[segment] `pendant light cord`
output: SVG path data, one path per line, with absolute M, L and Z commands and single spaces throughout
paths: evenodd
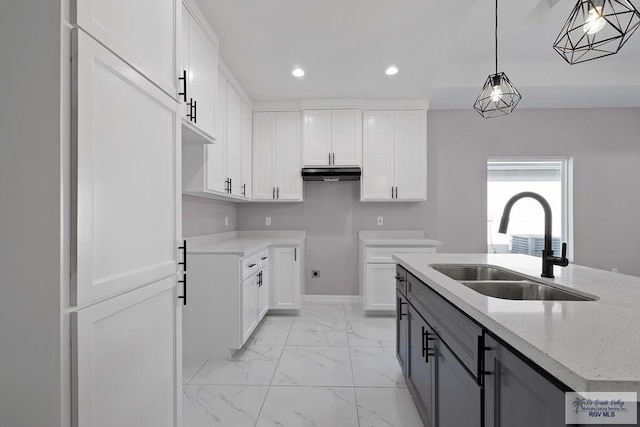
M 498 0 L 495 0 L 495 69 L 495 73 L 498 74 Z

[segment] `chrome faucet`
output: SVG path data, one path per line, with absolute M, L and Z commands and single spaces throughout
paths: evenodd
M 570 263 L 566 257 L 567 243 L 562 243 L 562 253 L 561 257 L 555 257 L 552 248 L 552 214 L 550 206 L 544 197 L 534 192 L 522 192 L 515 195 L 509 200 L 505 206 L 499 228 L 499 233 L 506 234 L 509 221 L 509 215 L 512 208 L 515 203 L 522 198 L 528 197 L 537 200 L 542 206 L 544 211 L 545 217 L 544 249 L 542 253 L 542 272 L 541 277 L 550 278 L 554 278 L 553 269 L 554 265 L 565 267 Z

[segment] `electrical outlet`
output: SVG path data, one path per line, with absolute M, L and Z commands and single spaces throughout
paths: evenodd
M 267 226 L 271 226 L 271 217 L 266 217 L 265 219 L 265 223 Z
M 382 226 L 383 224 L 383 218 L 384 217 L 381 216 L 377 217 L 377 222 L 378 226 Z
M 229 226 L 229 218 L 227 217 L 225 217 L 225 226 Z
M 312 278 L 319 278 L 320 276 L 320 271 L 318 270 L 312 270 L 311 272 Z

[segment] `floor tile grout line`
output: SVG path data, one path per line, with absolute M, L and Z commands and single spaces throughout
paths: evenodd
M 272 384 L 283 354 L 287 342 L 295 321 L 296 316 L 295 316 L 289 327 L 289 331 L 286 338 L 283 347 L 282 345 L 282 350 L 278 359 L 278 361 L 274 370 L 270 381 L 268 385 L 267 391 L 261 405 L 256 418 L 254 425 L 254 427 L 258 427 L 257 426 L 265 404 L 271 390 Z
M 207 358 L 205 361 L 196 371 L 190 378 L 185 385 L 184 383 L 183 386 L 183 390 L 185 386 L 190 385 L 193 380 L 206 364 L 209 362 L 210 358 Z M 184 358 L 183 360 L 183 365 L 184 363 Z M 184 365 L 183 367 L 183 372 L 184 370 Z
M 355 379 L 353 366 L 353 362 L 351 352 L 351 348 L 349 338 L 349 332 L 347 327 L 347 338 L 348 350 L 350 362 L 351 374 L 352 378 L 354 402 L 356 414 L 356 419 L 358 427 L 360 427 L 360 421 L 358 405 L 355 384 Z M 346 308 L 343 302 L 343 309 L 345 317 L 345 324 L 346 322 Z

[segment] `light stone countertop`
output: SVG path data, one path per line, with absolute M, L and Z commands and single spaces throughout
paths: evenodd
M 541 279 L 541 258 L 524 255 L 510 254 L 394 254 L 393 258 L 415 276 L 475 320 L 575 391 L 619 391 L 638 392 L 640 397 L 640 278 L 571 264 L 565 268 L 554 266 L 555 279 Z M 511 300 L 487 297 L 436 271 L 428 266 L 438 264 L 487 264 L 502 267 L 533 279 L 589 296 L 599 297 L 598 301 L 533 301 Z
M 377 231 L 374 230 L 370 231 L 359 231 L 359 240 L 366 245 L 373 246 L 427 246 L 431 247 L 435 246 L 439 246 L 443 243 L 437 240 L 426 238 L 423 230 L 412 230 L 408 231 L 400 230 L 385 230 Z
M 236 254 L 242 257 L 251 255 L 272 246 L 301 245 L 306 238 L 306 231 L 235 231 L 233 232 L 219 233 L 187 238 L 187 253 L 210 254 Z

